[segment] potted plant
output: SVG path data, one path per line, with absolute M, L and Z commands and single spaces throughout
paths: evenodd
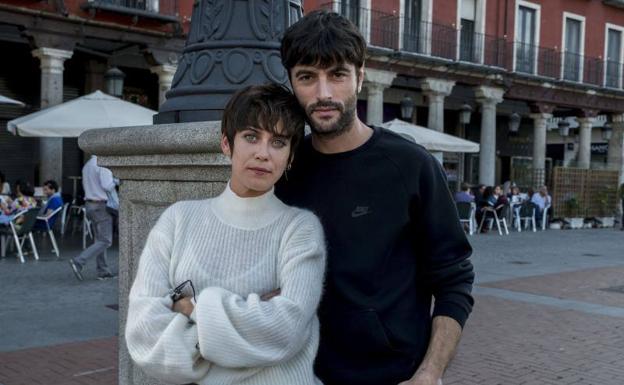
M 613 201 L 618 191 L 612 186 L 606 184 L 603 189 L 596 194 L 596 201 L 598 208 L 598 215 L 595 219 L 596 221 L 597 227 L 613 227 L 615 224 Z
M 574 229 L 583 228 L 584 218 L 579 216 L 580 204 L 575 195 L 571 195 L 569 198 L 564 201 L 564 205 L 567 216 L 564 219 L 570 228 Z

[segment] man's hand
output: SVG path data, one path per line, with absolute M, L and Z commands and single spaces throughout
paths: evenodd
M 188 317 L 190 317 L 190 316 L 194 309 L 194 306 L 190 298 L 186 297 L 184 297 L 173 304 L 172 309 L 175 312 L 181 313 Z
M 261 301 L 268 301 L 274 297 L 280 295 L 281 293 L 281 289 L 277 289 L 271 292 L 267 293 L 266 293 L 260 296 Z
M 443 385 L 442 380 L 434 376 L 424 372 L 416 372 L 410 380 L 402 382 L 397 385 Z

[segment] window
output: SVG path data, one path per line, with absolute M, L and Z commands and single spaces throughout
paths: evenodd
M 408 51 L 417 52 L 422 52 L 422 48 L 420 43 L 421 39 L 422 13 L 422 5 L 421 0 L 405 0 L 404 19 L 403 48 Z
M 522 5 L 518 7 L 516 39 L 516 71 L 527 73 L 535 73 L 536 48 L 536 10 Z
M 475 30 L 476 10 L 476 0 L 462 0 L 461 8 L 460 31 L 460 60 L 474 62 L 478 61 L 475 44 L 476 40 Z
M 574 81 L 581 81 L 582 37 L 582 21 L 568 17 L 565 17 L 565 42 L 563 79 L 567 80 Z
M 360 17 L 360 5 L 358 0 L 342 0 L 340 3 L 340 13 L 347 18 L 357 26 L 361 28 Z
M 622 72 L 621 54 L 622 52 L 622 31 L 611 28 L 607 28 L 606 66 L 606 74 L 605 85 L 608 87 L 617 88 L 621 88 Z

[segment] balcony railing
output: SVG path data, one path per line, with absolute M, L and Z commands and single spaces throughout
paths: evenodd
M 101 10 L 113 12 L 135 16 L 161 20 L 171 22 L 178 22 L 178 0 L 89 0 L 81 6 L 85 9 L 94 11 Z
M 367 39 L 370 46 L 385 48 L 458 62 L 463 62 L 486 66 L 495 67 L 515 73 L 604 87 L 623 89 L 624 64 L 551 48 L 543 47 L 510 40 L 506 38 L 477 33 L 466 33 L 453 26 L 417 20 L 395 14 L 387 13 L 356 6 L 357 2 L 348 2 L 348 6 L 343 6 L 342 1 L 324 3 L 322 7 L 343 13 L 355 23 Z

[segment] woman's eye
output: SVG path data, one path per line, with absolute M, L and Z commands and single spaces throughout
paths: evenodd
M 244 134 L 244 139 L 248 142 L 252 143 L 256 141 L 257 140 L 257 136 L 254 134 L 246 134 L 245 136 Z
M 286 146 L 287 144 L 285 140 L 280 139 L 276 139 L 274 140 L 273 141 L 273 146 L 277 148 L 282 148 Z

